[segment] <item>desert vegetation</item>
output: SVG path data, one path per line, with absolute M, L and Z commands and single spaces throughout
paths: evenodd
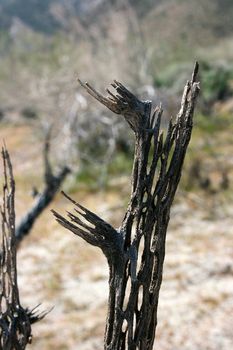
M 11 156 L 16 184 L 16 228 L 21 224 L 27 212 L 37 204 L 46 190 L 44 153 L 46 132 L 51 129 L 49 160 L 53 176 L 57 176 L 64 167 L 71 169 L 60 186 L 71 198 L 100 216 L 113 227 L 118 227 L 124 216 L 130 196 L 130 176 L 134 154 L 134 135 L 120 116 L 113 116 L 111 111 L 94 101 L 77 82 L 78 78 L 86 80 L 100 92 L 114 79 L 121 82 L 141 100 L 151 100 L 153 105 L 162 103 L 164 111 L 160 128 L 166 129 L 170 119 L 178 111 L 182 89 L 196 59 L 200 64 L 199 80 L 202 88 L 196 108 L 192 138 L 186 155 L 181 182 L 170 214 L 171 218 L 167 234 L 167 244 L 163 278 L 158 309 L 159 321 L 156 333 L 156 347 L 166 350 L 177 348 L 182 350 L 231 349 L 233 342 L 231 326 L 233 310 L 232 291 L 232 165 L 232 110 L 232 60 L 233 56 L 232 37 L 233 10 L 231 1 L 201 0 L 195 2 L 164 0 L 155 2 L 151 1 L 117 1 L 29 1 L 14 0 L 10 1 L 0 0 L 0 139 L 4 139 Z M 35 222 L 30 233 L 21 243 L 18 250 L 18 281 L 21 304 L 30 307 L 42 303 L 42 311 L 54 308 L 44 320 L 33 325 L 33 341 L 29 349 L 103 349 L 103 344 L 108 288 L 108 268 L 100 251 L 84 243 L 58 225 L 52 217 L 50 208 L 62 213 L 71 209 L 71 204 L 59 194 L 55 194 L 53 201 Z

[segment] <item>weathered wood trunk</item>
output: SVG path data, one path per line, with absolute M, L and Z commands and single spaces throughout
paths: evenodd
M 116 96 L 108 90 L 109 95 L 108 99 L 95 91 L 90 85 L 80 82 L 87 92 L 115 113 L 123 115 L 135 134 L 135 151 L 132 175 L 132 188 L 130 201 L 120 229 L 116 230 L 96 215 L 67 196 L 75 206 L 75 214 L 68 212 L 68 220 L 54 211 L 54 215 L 59 223 L 91 244 L 101 248 L 107 259 L 110 271 L 108 312 L 105 333 L 104 350 L 121 350 L 130 349 L 151 350 L 153 346 L 157 322 L 157 310 L 165 253 L 166 233 L 170 215 L 170 210 L 180 178 L 184 159 L 192 130 L 192 120 L 195 103 L 200 88 L 196 80 L 198 67 L 196 63 L 191 81 L 188 81 L 184 89 L 180 110 L 175 121 L 170 121 L 166 136 L 160 131 L 160 125 L 162 113 L 161 107 L 156 107 L 153 113 L 151 111 L 152 107 L 150 101 L 140 101 L 120 83 L 115 81 L 112 85 L 116 92 Z

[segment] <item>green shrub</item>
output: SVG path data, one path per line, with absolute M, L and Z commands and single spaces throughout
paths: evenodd
M 38 115 L 37 112 L 34 107 L 29 106 L 24 108 L 23 108 L 21 112 L 22 116 L 27 119 L 37 119 Z
M 211 65 L 206 62 L 201 62 L 201 78 L 202 94 L 204 102 L 211 103 L 216 101 L 220 101 L 225 99 L 231 95 L 233 91 L 232 90 L 231 84 L 233 77 L 233 67 L 230 67 L 222 65 Z

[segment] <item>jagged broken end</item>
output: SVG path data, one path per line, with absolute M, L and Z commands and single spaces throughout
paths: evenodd
M 105 255 L 108 257 L 114 252 L 120 252 L 120 235 L 112 226 L 97 215 L 88 209 L 78 203 L 70 197 L 64 192 L 62 192 L 63 196 L 71 202 L 75 206 L 73 212 L 67 211 L 66 213 L 67 217 L 63 216 L 56 211 L 55 210 L 51 210 L 57 222 L 62 226 L 75 234 L 83 239 L 88 243 L 95 246 L 101 248 Z
M 39 308 L 41 305 L 40 303 L 33 308 L 31 309 L 27 308 L 25 309 L 29 318 L 30 322 L 30 324 L 33 324 L 45 318 L 54 308 L 55 307 L 52 307 L 49 309 L 42 311 L 39 310 Z
M 79 84 L 93 97 L 110 110 L 116 114 L 120 114 L 124 117 L 132 129 L 136 134 L 144 127 L 146 127 L 146 124 L 150 118 L 151 106 L 151 101 L 141 101 L 132 93 L 121 83 L 115 80 L 111 85 L 115 90 L 113 93 L 110 89 L 105 89 L 109 95 L 105 96 L 100 93 L 87 82 L 82 82 L 79 78 L 78 80 Z M 197 96 L 199 89 L 199 83 L 197 82 L 197 78 L 199 69 L 199 65 L 196 61 L 193 71 L 192 75 L 191 80 L 187 82 L 185 89 L 187 94 L 191 91 L 192 96 L 193 100 Z M 161 109 L 161 105 L 157 108 Z

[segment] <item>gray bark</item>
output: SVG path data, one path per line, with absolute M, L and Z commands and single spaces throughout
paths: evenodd
M 160 125 L 162 114 L 161 106 L 152 111 L 151 101 L 141 101 L 120 83 L 116 81 L 112 85 L 116 91 L 115 95 L 107 89 L 110 97 L 104 97 L 88 84 L 80 83 L 87 91 L 91 95 L 112 111 L 123 116 L 135 134 L 135 151 L 132 175 L 132 189 L 129 204 L 119 230 L 117 230 L 90 211 L 65 195 L 75 206 L 74 213 L 68 212 L 68 219 L 53 211 L 57 221 L 63 226 L 94 246 L 101 248 L 107 259 L 110 273 L 109 280 L 109 291 L 108 312 L 105 333 L 104 350 L 122 350 L 129 349 L 152 350 L 154 342 L 157 320 L 157 310 L 165 253 L 166 234 L 170 216 L 170 210 L 181 175 L 182 168 L 188 144 L 190 140 L 193 122 L 193 113 L 196 100 L 199 90 L 199 85 L 196 81 L 198 67 L 196 63 L 191 81 L 188 81 L 184 89 L 180 110 L 175 121 L 170 121 L 166 136 L 160 130 Z M 129 290 L 128 295 L 125 290 Z

